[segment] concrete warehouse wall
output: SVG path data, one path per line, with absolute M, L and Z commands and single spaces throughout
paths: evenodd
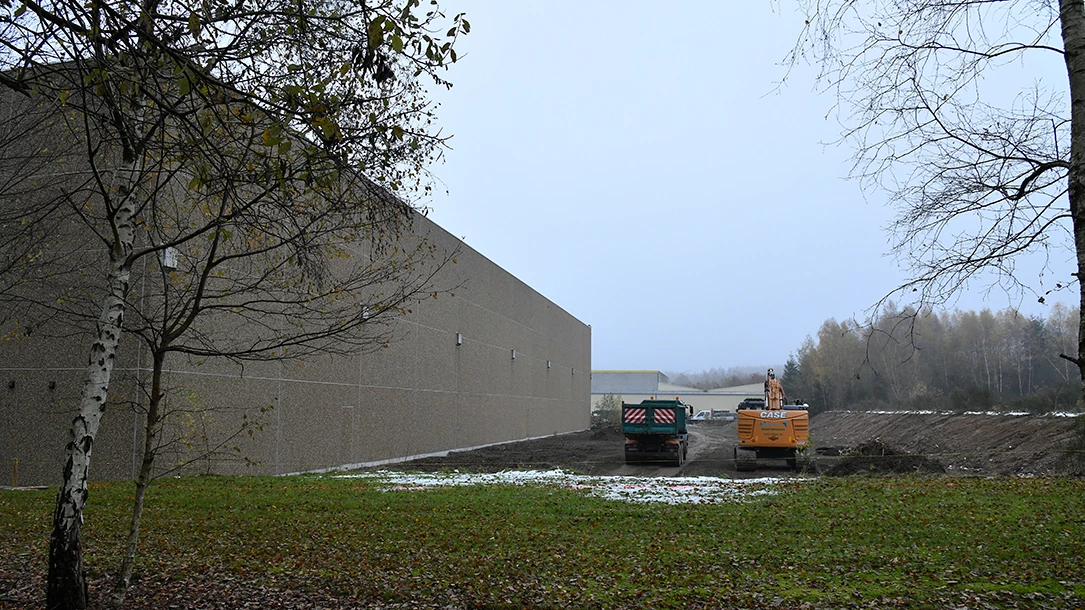
M 398 337 L 386 347 L 368 355 L 318 357 L 302 362 L 197 362 L 178 357 L 167 362 L 167 400 L 174 413 L 165 435 L 158 472 L 280 474 L 378 462 L 586 429 L 590 426 L 590 327 L 421 215 L 414 222 L 415 237 L 426 236 L 439 253 L 456 252 L 456 263 L 443 268 L 435 283 L 454 292 L 424 301 L 393 323 Z M 85 332 L 61 338 L 27 330 L 28 320 L 3 322 L 11 311 L 0 310 L 0 485 L 13 485 L 17 460 L 19 485 L 51 485 L 61 482 L 62 455 L 83 382 L 90 339 Z M 134 478 L 142 456 L 141 384 L 147 381 L 151 365 L 144 348 L 130 336 L 122 341 L 110 393 L 112 399 L 93 450 L 92 480 Z M 0 119 L 15 114 L 0 105 Z M 243 423 L 256 423 L 242 433 Z
M 456 262 L 441 279 L 448 285 L 463 284 L 455 292 L 412 308 L 413 313 L 396 322 L 401 336 L 386 349 L 358 357 L 326 356 L 302 362 L 224 363 L 183 361 L 172 364 L 166 379 L 172 407 L 190 410 L 176 418 L 168 435 L 175 444 L 158 463 L 164 469 L 176 467 L 235 433 L 246 416 L 262 428 L 229 440 L 214 457 L 184 466 L 180 472 L 279 474 L 382 461 L 586 429 L 590 424 L 590 328 L 507 272 L 424 218 L 421 223 L 440 246 L 462 248 Z M 50 339 L 32 336 L 0 342 L 0 486 L 13 484 L 13 460 L 18 460 L 19 485 L 59 484 L 63 451 L 85 373 L 88 338 Z M 136 366 L 141 347 L 129 339 L 122 344 L 111 392 L 113 404 L 107 412 L 93 452 L 94 479 L 132 478 L 141 459 L 142 421 L 135 406 L 141 397 L 136 381 L 148 379 L 150 362 Z

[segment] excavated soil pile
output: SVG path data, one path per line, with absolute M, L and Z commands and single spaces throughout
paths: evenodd
M 903 453 L 930 457 L 943 464 L 949 473 L 985 475 L 1044 475 L 1080 473 L 1081 466 L 1070 460 L 1072 445 L 1075 438 L 1075 418 L 1053 415 L 977 414 L 860 413 L 832 411 L 816 415 L 811 422 L 811 437 L 820 454 L 833 448 L 853 447 L 867 439 L 876 438 Z M 829 467 L 839 458 L 827 458 Z
M 928 457 L 900 452 L 878 439 L 873 439 L 842 451 L 841 458 L 822 473 L 828 476 L 843 476 L 859 474 L 900 474 L 923 473 L 945 473 L 946 469 L 941 463 Z

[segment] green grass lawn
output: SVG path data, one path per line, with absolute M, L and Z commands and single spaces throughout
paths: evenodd
M 1073 608 L 1085 606 L 1085 480 L 1029 478 L 851 478 L 796 481 L 772 486 L 776 493 L 709 505 L 634 504 L 591 497 L 583 490 L 554 487 L 477 486 L 389 492 L 376 480 L 304 476 L 281 478 L 202 477 L 165 480 L 149 491 L 139 571 L 160 573 L 171 579 L 224 575 L 253 582 L 377 601 L 429 600 L 469 607 L 818 607 L 1036 607 Z M 0 492 L 0 564 L 39 565 L 44 570 L 54 491 Z M 93 484 L 83 532 L 92 586 L 104 585 L 104 573 L 117 568 L 133 486 L 129 483 Z

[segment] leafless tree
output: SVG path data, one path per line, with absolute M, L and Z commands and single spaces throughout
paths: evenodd
M 1079 0 L 895 0 L 875 3 L 863 0 L 807 0 L 801 3 L 807 25 L 788 61 L 813 60 L 821 69 L 819 83 L 837 95 L 844 142 L 856 149 L 852 174 L 866 188 L 885 190 L 896 209 L 894 252 L 914 271 L 914 277 L 875 307 L 875 312 L 900 293 L 914 298 L 914 313 L 928 305 L 945 305 L 968 283 L 1005 288 L 1020 299 L 1030 295 L 1042 302 L 1051 293 L 1076 286 L 1085 268 L 1085 7 Z M 1045 263 L 1037 276 L 1027 276 L 1018 268 L 1023 254 L 1042 257 Z M 1075 277 L 1052 277 L 1052 260 L 1076 259 Z M 1085 363 L 1076 353 L 1062 356 L 1075 363 L 1085 380 Z M 1044 73 L 1064 75 L 1055 82 L 1034 76 Z M 1085 353 L 1085 334 L 1080 334 L 1077 354 Z

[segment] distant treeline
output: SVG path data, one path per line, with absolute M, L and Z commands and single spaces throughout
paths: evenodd
M 814 411 L 841 409 L 927 409 L 960 411 L 999 409 L 1038 412 L 1075 408 L 1082 393 L 1077 366 L 1058 355 L 1077 356 L 1078 309 L 1055 304 L 1046 318 L 1024 315 L 1014 310 L 940 313 L 907 309 L 886 311 L 871 327 L 830 319 L 822 325 L 815 338 L 809 337 L 784 366 L 782 381 L 789 399 L 802 398 Z
M 765 382 L 766 369 L 773 368 L 772 364 L 765 366 L 741 366 L 711 369 L 695 373 L 688 372 L 678 373 L 664 371 L 672 384 L 706 390 Z M 781 369 L 777 366 L 777 372 Z

